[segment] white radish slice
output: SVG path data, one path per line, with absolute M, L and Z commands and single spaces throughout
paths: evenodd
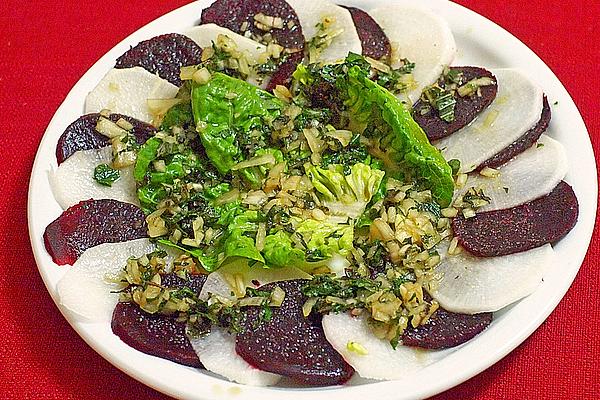
M 156 247 L 147 239 L 138 239 L 130 241 L 117 243 L 105 243 L 86 250 L 60 280 L 57 285 L 57 291 L 60 303 L 78 318 L 88 322 L 107 322 L 111 320 L 113 311 L 118 301 L 119 293 L 111 293 L 122 288 L 120 284 L 111 282 L 107 279 L 116 277 L 125 266 L 128 258 L 133 257 L 139 257 L 153 251 Z
M 202 48 L 211 47 L 214 41 L 216 43 L 218 35 L 225 35 L 234 41 L 237 46 L 237 50 L 244 53 L 250 64 L 256 64 L 260 55 L 266 51 L 266 46 L 249 38 L 238 34 L 226 28 L 210 23 L 196 26 L 184 32 L 184 34 L 190 38 Z
M 238 34 L 226 28 L 210 23 L 196 26 L 183 33 L 189 37 L 202 48 L 211 47 L 213 43 L 216 43 L 218 35 L 225 35 L 234 41 L 237 46 L 237 50 L 245 54 L 247 61 L 250 66 L 259 64 L 259 56 L 266 51 L 266 46 L 249 38 Z M 266 82 L 262 80 L 251 67 L 247 81 L 258 86 L 266 87 Z
M 150 112 L 147 103 L 147 99 L 167 99 L 175 97 L 178 91 L 178 87 L 140 67 L 122 69 L 111 69 L 87 96 L 85 102 L 85 113 L 92 113 L 107 109 L 114 113 L 120 113 L 147 122 L 152 122 L 153 116 Z
M 120 178 L 113 183 L 111 187 L 101 185 L 93 179 L 94 167 L 104 163 L 110 164 L 112 160 L 112 147 L 105 147 L 100 149 L 82 150 L 76 152 L 67 159 L 55 170 L 49 173 L 49 180 L 56 200 L 63 209 L 67 208 L 78 203 L 83 200 L 94 199 L 113 199 L 138 205 L 135 182 L 133 176 L 132 166 L 120 170 Z
M 216 327 L 212 327 L 210 333 L 197 338 L 189 337 L 191 345 L 205 368 L 230 380 L 238 383 L 255 386 L 268 386 L 276 384 L 281 378 L 281 376 L 260 370 L 252 366 L 236 353 L 235 346 L 235 336 L 230 334 L 223 329 Z
M 457 159 L 461 162 L 460 172 L 468 172 L 472 171 L 483 162 L 497 154 L 522 136 L 540 120 L 543 106 L 543 90 L 517 69 L 497 69 L 490 71 L 497 77 L 498 89 L 497 96 L 487 109 L 482 112 L 472 123 L 449 136 L 435 143 L 436 147 L 441 150 L 446 160 Z
M 470 175 L 465 186 L 455 193 L 455 198 L 462 195 L 470 188 L 481 189 L 491 200 L 490 204 L 479 208 L 480 212 L 511 208 L 539 198 L 550 193 L 565 176 L 568 169 L 568 160 L 563 145 L 550 137 L 542 135 L 537 143 L 498 169 L 500 173 L 497 177 L 487 177 L 477 174 Z
M 383 380 L 408 379 L 410 375 L 452 353 L 456 349 L 438 350 L 430 350 L 420 349 L 404 346 L 399 346 L 394 350 L 389 342 L 375 337 L 364 317 L 353 317 L 347 313 L 340 314 L 330 314 L 323 317 L 322 324 L 327 339 L 331 344 L 355 370 L 363 378 Z M 366 350 L 366 354 L 361 354 L 348 348 L 348 342 L 356 343 Z
M 524 252 L 498 257 L 479 258 L 470 255 L 463 251 L 456 255 L 446 255 L 436 268 L 436 272 L 440 277 L 438 288 L 430 294 L 447 310 L 454 312 L 471 314 L 496 311 L 532 293 L 542 281 L 543 276 L 555 261 L 555 256 L 552 246 L 549 244 Z M 439 254 L 444 254 L 446 250 L 442 249 Z
M 300 279 L 312 279 L 311 275 L 297 268 L 289 266 L 284 268 L 264 268 L 260 265 L 256 266 L 248 266 L 247 260 L 239 260 L 223 266 L 216 271 L 209 274 L 206 281 L 203 286 L 199 297 L 204 300 L 208 299 L 211 294 L 218 295 L 227 299 L 236 299 L 235 293 L 245 292 L 246 287 L 256 288 L 274 282 L 286 281 Z
M 333 22 L 328 30 L 335 31 L 342 29 L 343 31 L 332 40 L 331 44 L 323 49 L 318 58 L 317 61 L 324 64 L 337 62 L 345 59 L 349 52 L 360 54 L 362 53 L 362 46 L 352 18 L 350 12 L 346 9 L 326 0 L 288 0 L 288 2 L 296 12 L 298 16 L 306 42 L 308 42 L 319 33 L 317 25 L 321 23 L 324 18 L 329 17 Z
M 402 100 L 412 104 L 418 100 L 422 92 L 423 88 L 434 83 L 442 73 L 445 67 L 451 63 L 457 52 L 456 44 L 452 33 L 446 21 L 427 8 L 420 5 L 413 1 L 402 1 L 370 10 L 369 14 L 380 26 L 389 39 L 392 46 L 392 68 L 398 68 L 401 59 L 405 58 L 416 64 L 412 73 L 416 85 L 408 91 L 398 96 Z

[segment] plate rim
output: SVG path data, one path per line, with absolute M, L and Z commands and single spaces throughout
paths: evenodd
M 43 160 L 44 147 L 50 145 L 55 148 L 55 142 L 51 144 L 52 129 L 61 122 L 63 110 L 70 101 L 79 96 L 82 88 L 94 75 L 102 72 L 108 60 L 114 63 L 114 54 L 127 49 L 129 45 L 149 38 L 148 34 L 166 20 L 189 10 L 200 10 L 203 4 L 210 4 L 213 0 L 200 0 L 173 10 L 138 29 L 117 44 L 94 63 L 71 89 L 51 119 L 38 147 L 29 184 L 27 208 L 29 235 L 37 267 L 48 291 L 60 312 L 82 339 L 100 355 L 116 367 L 140 382 L 164 393 L 179 397 L 205 399 L 219 398 L 224 395 L 235 396 L 240 399 L 252 399 L 259 395 L 267 399 L 274 398 L 284 391 L 289 399 L 313 399 L 331 397 L 334 393 L 372 396 L 380 394 L 398 395 L 398 387 L 406 386 L 407 379 L 400 381 L 383 381 L 365 385 L 302 389 L 292 389 L 276 387 L 260 388 L 236 384 L 206 373 L 197 374 L 210 385 L 210 393 L 193 393 L 173 386 L 170 381 L 163 379 L 156 380 L 149 369 L 141 368 L 107 350 L 88 329 L 90 325 L 76 320 L 61 306 L 45 265 L 48 259 L 39 230 L 39 222 L 35 223 L 37 186 L 41 164 L 49 160 Z M 571 97 L 558 78 L 536 53 L 498 24 L 459 4 L 438 0 L 428 0 L 428 5 L 434 9 L 455 8 L 462 13 L 501 34 L 498 40 L 507 41 L 534 60 L 537 66 L 542 65 L 550 74 L 559 97 L 569 100 L 567 105 L 560 105 L 572 114 L 570 118 L 575 118 L 576 130 L 581 130 L 587 140 L 580 144 L 588 150 L 584 158 L 591 156 L 594 177 L 592 186 L 585 198 L 587 207 L 593 210 L 586 221 L 578 220 L 578 237 L 583 236 L 583 245 L 579 240 L 579 250 L 569 264 L 569 273 L 558 287 L 552 286 L 556 293 L 546 305 L 507 342 L 496 348 L 492 357 L 488 357 L 467 369 L 461 368 L 451 375 L 440 374 L 439 362 L 426 368 L 435 372 L 440 379 L 426 388 L 416 390 L 401 398 L 427 397 L 444 391 L 461 383 L 493 365 L 519 345 L 541 325 L 566 294 L 582 264 L 592 237 L 597 205 L 597 188 L 596 163 L 588 131 L 581 115 Z M 444 359 L 444 368 L 461 366 L 459 357 L 454 353 Z M 340 2 L 344 4 L 368 6 L 384 2 L 376 0 L 354 0 Z M 523 312 L 522 301 L 509 308 L 510 313 Z M 171 362 L 156 359 L 158 365 Z M 141 355 L 140 360 L 152 356 Z M 469 341 L 464 347 L 471 347 Z M 100 334 L 100 339 L 108 339 Z M 177 365 L 178 368 L 190 368 Z M 178 28 L 170 31 L 179 32 Z

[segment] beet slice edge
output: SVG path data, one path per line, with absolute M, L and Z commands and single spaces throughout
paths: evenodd
M 43 236 L 45 247 L 55 263 L 59 265 L 73 264 L 84 251 L 99 244 L 121 242 L 147 237 L 147 227 L 144 214 L 140 208 L 132 204 L 110 199 L 95 200 L 91 199 L 81 202 L 67 209 L 54 221 L 47 226 Z
M 566 235 L 576 224 L 578 216 L 578 202 L 575 194 L 570 185 L 561 181 L 549 194 L 522 205 L 507 209 L 479 213 L 475 216 L 467 219 L 461 216 L 454 218 L 452 222 L 452 227 L 460 245 L 471 254 L 480 257 L 490 257 L 501 256 L 530 250 L 548 243 L 554 243 Z
M 497 92 L 497 83 L 493 74 L 489 71 L 480 67 L 464 66 L 466 67 L 451 67 L 450 70 L 461 72 L 464 77 L 464 81 L 467 82 L 473 79 L 483 77 L 488 77 L 494 79 L 494 84 L 484 86 L 480 88 L 481 96 L 475 95 L 462 97 L 456 95 L 455 118 L 453 122 L 446 122 L 440 118 L 438 112 L 430 107 L 424 102 L 420 100 L 413 106 L 413 117 L 426 134 L 430 141 L 438 140 L 448 136 L 469 124 L 486 108 L 492 103 L 496 96 Z M 423 114 L 421 110 L 430 110 Z
M 117 59 L 115 68 L 120 69 L 129 68 L 139 66 L 177 86 L 181 86 L 182 82 L 180 78 L 180 67 L 194 65 L 201 63 L 202 48 L 188 37 L 180 34 L 172 33 L 154 37 L 148 40 L 141 42 L 127 51 Z
M 68 126 L 59 138 L 56 149 L 56 158 L 59 165 L 76 152 L 82 150 L 86 150 L 97 149 L 111 145 L 110 139 L 100 133 L 96 129 L 96 125 L 101 115 L 98 113 L 91 113 L 80 117 Z M 119 114 L 112 114 L 107 118 L 116 123 L 121 118 L 129 122 L 133 127 L 132 132 L 135 137 L 138 144 L 142 144 L 156 133 L 156 128 L 149 124 L 138 120 L 132 117 Z
M 537 124 L 518 139 L 500 152 L 484 162 L 477 167 L 476 172 L 486 167 L 493 168 L 497 168 L 509 161 L 516 156 L 531 147 L 547 129 L 551 120 L 551 110 L 546 96 L 544 96 L 542 113 L 540 119 Z
M 202 11 L 201 24 L 213 23 L 244 36 L 249 31 L 254 39 L 259 39 L 267 33 L 256 26 L 254 16 L 261 13 L 267 16 L 278 17 L 283 20 L 283 28 L 272 28 L 269 32 L 275 41 L 289 52 L 287 60 L 281 63 L 278 68 L 272 75 L 266 90 L 272 90 L 278 85 L 286 85 L 290 82 L 292 74 L 302 60 L 305 43 L 299 19 L 293 8 L 284 0 L 217 0 Z
M 112 332 L 129 346 L 144 353 L 166 359 L 187 366 L 202 368 L 202 365 L 191 345 L 186 335 L 186 323 L 177 322 L 174 317 L 157 314 L 150 314 L 143 311 L 136 303 L 118 303 L 114 310 L 111 325 Z M 189 281 L 181 279 L 174 273 L 162 275 L 162 285 L 166 287 L 177 288 L 187 287 L 199 293 L 202 286 L 206 280 L 206 275 L 189 275 Z
M 321 315 L 312 315 L 305 319 L 302 313 L 302 306 L 307 298 L 299 290 L 306 281 L 296 280 L 265 285 L 262 289 L 269 290 L 277 286 L 281 287 L 286 293 L 285 299 L 281 307 L 272 307 L 272 320 L 257 325 L 260 308 L 250 307 L 243 324 L 243 332 L 236 336 L 236 352 L 250 364 L 262 370 L 290 377 L 294 380 L 306 384 L 324 386 L 343 384 L 353 375 L 353 369 L 331 345 L 326 338 L 321 323 Z
M 469 341 L 489 326 L 493 318 L 493 313 L 482 313 L 470 315 L 450 312 L 442 308 L 435 311 L 426 324 L 414 328 L 410 325 L 405 331 L 402 337 L 403 345 L 431 349 L 442 349 L 454 347 Z
M 391 56 L 391 45 L 387 36 L 377 22 L 366 12 L 359 8 L 347 6 L 341 6 L 347 9 L 350 13 L 357 31 L 362 47 L 362 51 L 363 55 L 375 59 L 379 59 Z

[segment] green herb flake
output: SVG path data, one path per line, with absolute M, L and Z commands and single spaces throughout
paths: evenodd
M 448 165 L 451 167 L 452 171 L 452 175 L 455 176 L 457 175 L 460 169 L 461 165 L 461 164 L 460 160 L 456 159 L 453 159 L 448 161 Z
M 440 118 L 447 122 L 453 122 L 455 118 L 454 110 L 455 111 L 456 100 L 452 94 L 453 93 L 446 92 L 437 98 L 435 104 L 436 108 L 438 109 Z
M 113 168 L 107 164 L 99 164 L 94 170 L 93 179 L 101 185 L 111 187 L 113 183 L 120 179 L 120 174 L 119 170 Z

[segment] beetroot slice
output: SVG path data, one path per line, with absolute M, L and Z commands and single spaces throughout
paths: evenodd
M 186 335 L 186 324 L 178 321 L 173 317 L 147 313 L 140 309 L 138 305 L 133 303 L 118 303 L 114 310 L 111 324 L 112 332 L 128 345 L 141 352 L 169 360 L 184 365 L 201 368 L 202 366 Z M 206 275 L 189 275 L 189 281 L 185 281 L 172 273 L 162 276 L 162 285 L 171 288 L 181 288 L 186 286 L 198 293 L 206 280 Z
M 468 341 L 484 330 L 492 321 L 493 316 L 492 313 L 482 313 L 473 315 L 453 313 L 440 308 L 430 317 L 427 324 L 414 328 L 410 324 L 403 334 L 402 341 L 404 345 L 432 349 L 441 349 L 454 347 L 459 345 Z
M 425 132 L 430 141 L 438 140 L 448 136 L 472 122 L 478 114 L 491 104 L 495 98 L 497 93 L 497 83 L 495 78 L 490 71 L 479 67 L 451 67 L 450 70 L 461 72 L 464 75 L 462 81 L 465 83 L 473 79 L 483 77 L 489 77 L 494 80 L 494 84 L 484 86 L 480 88 L 481 96 L 475 95 L 463 97 L 456 95 L 455 118 L 453 122 L 447 122 L 440 118 L 438 111 L 430 107 L 427 103 L 420 100 L 413 106 L 413 117 Z
M 452 223 L 452 227 L 460 245 L 473 255 L 481 257 L 488 257 L 501 256 L 526 251 L 549 243 L 553 243 L 559 240 L 571 230 L 577 221 L 578 215 L 578 201 L 571 187 L 562 180 L 552 192 L 545 196 L 519 206 L 508 209 L 479 213 L 474 217 L 467 219 L 461 216 L 455 218 Z
M 375 59 L 379 59 L 391 56 L 391 46 L 388 38 L 382 29 L 372 17 L 366 12 L 356 7 L 342 6 L 350 12 L 362 46 L 362 55 Z
M 278 68 L 272 75 L 267 85 L 266 90 L 271 91 L 278 85 L 288 86 L 291 80 L 293 74 L 296 69 L 297 65 L 302 61 L 303 57 L 303 53 L 298 52 L 290 54 L 286 61 L 280 64 Z
M 80 117 L 68 126 L 59 139 L 57 144 L 56 153 L 57 161 L 59 165 L 65 160 L 77 151 L 102 148 L 111 144 L 109 139 L 96 130 L 96 125 L 100 116 L 100 113 L 92 113 Z M 126 120 L 133 125 L 133 133 L 138 143 L 141 144 L 156 133 L 156 128 L 149 124 L 130 117 L 119 114 L 112 114 L 108 117 L 111 121 L 115 122 L 122 118 Z
M 83 201 L 67 209 L 54 221 L 47 226 L 44 235 L 45 247 L 55 263 L 59 265 L 73 264 L 84 251 L 99 244 L 120 242 L 147 237 L 147 227 L 144 214 L 140 208 L 134 205 L 110 199 L 90 200 Z
M 128 68 L 139 66 L 177 86 L 181 86 L 182 82 L 180 78 L 180 67 L 199 64 L 201 60 L 202 49 L 191 39 L 186 36 L 179 34 L 173 33 L 154 37 L 148 40 L 141 42 L 127 51 L 117 59 L 115 67 L 119 69 Z
M 278 85 L 286 85 L 290 82 L 292 74 L 303 58 L 304 42 L 304 37 L 298 17 L 293 8 L 284 0 L 217 0 L 209 7 L 202 10 L 201 24 L 213 23 L 245 36 L 249 30 L 253 39 L 267 44 L 265 40 L 260 40 L 267 32 L 260 29 L 255 25 L 254 16 L 261 13 L 267 16 L 277 17 L 283 19 L 283 28 L 273 28 L 268 32 L 277 43 L 287 49 L 289 54 L 287 60 L 283 62 L 273 74 L 267 86 L 267 90 L 272 90 Z
M 278 44 L 291 51 L 302 51 L 304 48 L 304 37 L 300 23 L 297 15 L 293 8 L 284 0 L 216 0 L 210 7 L 203 9 L 201 17 L 201 24 L 213 23 L 220 26 L 242 35 L 248 30 L 256 40 L 265 35 L 266 31 L 259 29 L 255 24 L 254 16 L 261 13 L 267 16 L 277 17 L 283 19 L 283 29 L 272 28 L 269 32 Z M 247 30 L 242 30 L 243 26 Z
M 485 167 L 496 168 L 504 164 L 519 154 L 531 147 L 548 128 L 551 118 L 551 110 L 546 96 L 544 96 L 543 103 L 543 107 L 541 117 L 537 124 L 518 139 L 500 152 L 484 162 L 477 167 L 477 172 Z
M 312 315 L 308 318 L 303 317 L 302 306 L 307 299 L 299 290 L 307 282 L 303 280 L 296 280 L 265 285 L 262 289 L 269 290 L 278 285 L 285 291 L 285 299 L 281 307 L 272 307 L 272 317 L 270 321 L 258 324 L 260 308 L 256 307 L 249 308 L 243 324 L 243 333 L 238 334 L 236 340 L 236 352 L 249 363 L 259 369 L 286 376 L 304 384 L 328 386 L 345 383 L 352 375 L 353 370 L 334 349 L 327 340 L 322 328 L 320 315 Z

